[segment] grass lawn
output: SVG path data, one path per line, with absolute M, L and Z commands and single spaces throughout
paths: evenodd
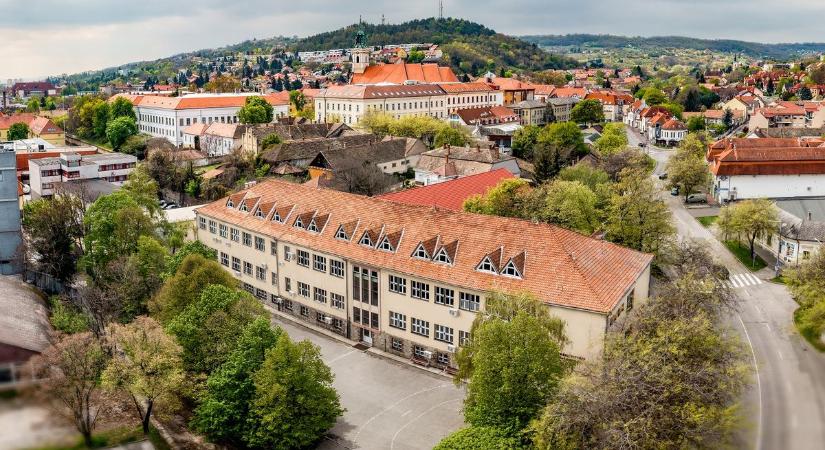
M 801 321 L 800 314 L 803 308 L 798 308 L 794 313 L 794 323 L 796 327 L 798 332 L 815 348 L 821 352 L 825 352 L 825 343 L 823 343 L 816 334 L 811 332 L 806 328 L 801 325 Z
M 198 167 L 194 169 L 194 172 L 199 175 L 216 168 L 222 164 L 220 163 L 215 164 L 206 166 Z
M 718 216 L 706 216 L 704 217 L 698 217 L 696 218 L 699 223 L 703 226 L 707 228 L 714 224 L 718 218 Z
M 752 260 L 749 247 L 743 245 L 737 241 L 723 241 L 724 244 L 733 255 L 749 269 L 752 271 L 757 271 L 767 266 L 766 263 L 757 255 L 754 261 Z
M 40 447 L 34 450 L 86 450 L 106 448 L 143 440 L 147 439 L 154 445 L 157 450 L 169 450 L 170 448 L 154 427 L 150 427 L 150 432 L 148 436 L 144 437 L 140 426 L 126 426 L 103 431 L 95 432 L 92 437 L 93 447 L 87 447 L 84 443 L 82 437 L 78 437 L 77 441 L 74 445 L 66 446 L 50 446 Z

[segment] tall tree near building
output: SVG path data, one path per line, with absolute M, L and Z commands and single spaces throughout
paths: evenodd
M 159 407 L 173 412 L 179 404 L 178 398 L 184 386 L 185 378 L 181 360 L 181 348 L 172 337 L 166 334 L 161 326 L 153 319 L 143 316 L 126 325 L 115 324 L 111 331 L 111 342 L 115 353 L 102 375 L 103 385 L 107 388 L 122 392 L 131 400 L 127 403 L 134 407 L 139 418 L 145 435 L 149 433 L 150 418 Z
M 106 138 L 115 150 L 119 150 L 129 137 L 138 134 L 138 129 L 134 118 L 122 116 L 112 120 L 106 125 L 105 134 Z
M 166 326 L 189 305 L 199 298 L 203 289 L 211 285 L 219 285 L 234 288 L 238 283 L 218 262 L 211 258 L 207 259 L 196 251 L 182 259 L 179 267 L 173 276 L 165 282 L 160 291 L 149 303 L 149 309 L 153 317 Z
M 9 141 L 20 140 L 29 138 L 30 130 L 28 124 L 21 122 L 11 124 L 7 132 L 7 138 Z
M 513 178 L 503 180 L 497 185 L 489 190 L 483 195 L 476 195 L 467 199 L 463 205 L 463 210 L 469 212 L 506 217 L 523 217 L 525 205 L 531 199 L 531 189 L 527 181 L 523 179 Z
M 81 433 L 87 447 L 92 448 L 92 435 L 97 424 L 98 417 L 107 415 L 108 406 L 102 394 L 101 376 L 108 362 L 108 357 L 99 340 L 88 331 L 64 336 L 31 361 L 32 372 L 40 382 L 34 387 L 35 394 L 50 406 L 58 416 L 67 420 Z
M 613 122 L 605 125 L 601 136 L 595 141 L 595 146 L 601 155 L 607 156 L 615 154 L 623 150 L 627 147 L 628 143 L 627 135 L 623 123 Z
M 632 169 L 624 169 L 619 176 L 619 181 L 614 185 L 606 222 L 607 238 L 612 241 L 635 249 L 640 251 L 657 253 L 662 246 L 672 235 L 674 231 L 669 210 L 659 196 L 659 191 L 646 172 Z
M 690 133 L 680 144 L 676 151 L 675 155 L 669 160 L 667 168 L 671 186 L 680 186 L 686 198 L 693 193 L 695 187 L 706 185 L 710 179 L 710 174 L 707 163 L 705 159 L 705 151 L 706 145 L 701 136 L 695 133 Z
M 135 120 L 137 119 L 132 102 L 124 97 L 116 97 L 110 104 L 109 108 L 110 120 L 112 120 L 121 117 L 127 117 Z
M 731 211 L 731 221 L 733 229 L 737 232 L 744 234 L 748 242 L 751 256 L 751 258 L 756 258 L 755 247 L 755 242 L 758 237 L 772 232 L 777 229 L 779 220 L 777 208 L 771 200 L 767 199 L 749 199 L 734 204 L 728 207 Z
M 84 231 L 83 226 L 83 218 L 85 211 L 85 206 L 79 197 L 71 195 L 61 195 L 50 198 L 40 198 L 24 204 L 22 223 L 28 237 L 29 249 L 34 253 L 33 258 L 29 258 L 34 264 L 36 269 L 52 276 L 61 281 L 69 280 L 75 272 L 78 259 L 82 256 L 83 250 L 82 240 Z
M 466 381 L 468 394 L 464 406 L 465 420 L 473 426 L 488 426 L 500 428 L 515 435 L 525 427 L 555 394 L 560 380 L 568 368 L 567 363 L 562 360 L 560 350 L 567 341 L 564 332 L 564 323 L 550 314 L 549 310 L 534 297 L 528 293 L 510 294 L 495 292 L 487 296 L 485 313 L 477 316 L 472 326 L 470 340 L 461 347 L 457 357 L 459 369 L 455 379 L 457 383 Z
M 248 96 L 243 107 L 238 112 L 238 118 L 241 123 L 247 124 L 268 123 L 272 122 L 274 115 L 273 107 L 262 97 L 258 96 Z
M 797 96 L 799 99 L 804 101 L 811 100 L 813 97 L 811 90 L 806 86 L 802 86 L 797 92 Z
M 570 114 L 570 118 L 573 122 L 590 125 L 596 123 L 600 123 L 605 121 L 602 104 L 597 100 L 591 99 L 581 101 L 575 105 Z
M 512 148 L 513 156 L 531 161 L 533 158 L 533 151 L 537 141 L 541 128 L 535 125 L 528 124 L 517 130 L 513 133 L 511 148 Z
M 303 93 L 298 90 L 293 90 L 295 91 L 290 91 L 289 95 L 290 103 L 295 107 L 296 111 L 301 111 L 306 104 L 307 100 Z

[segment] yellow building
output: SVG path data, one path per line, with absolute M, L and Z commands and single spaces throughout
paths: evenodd
M 57 146 L 61 146 L 65 145 L 65 134 L 63 130 L 52 122 L 48 117 L 40 117 L 30 113 L 20 113 L 10 116 L 6 116 L 0 117 L 0 140 L 8 140 L 8 132 L 10 127 L 16 123 L 23 123 L 27 125 L 30 131 L 27 138 L 41 138 L 50 143 Z

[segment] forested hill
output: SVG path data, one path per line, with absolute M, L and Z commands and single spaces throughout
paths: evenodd
M 619 48 L 631 46 L 641 48 L 681 48 L 699 50 L 709 50 L 727 53 L 739 53 L 755 58 L 789 59 L 804 53 L 825 52 L 825 43 L 795 43 L 769 44 L 732 40 L 715 40 L 673 36 L 647 37 L 631 37 L 611 35 L 569 34 L 567 35 L 539 35 L 521 36 L 520 39 L 544 47 L 581 46 L 600 48 Z
M 449 18 L 445 19 L 428 18 L 397 24 L 380 25 L 368 24 L 363 25 L 367 35 L 368 45 L 379 45 L 413 43 L 431 43 L 438 44 L 444 53 L 444 60 L 460 72 L 480 75 L 488 70 L 515 69 L 534 71 L 548 69 L 559 69 L 575 67 L 579 65 L 575 60 L 545 52 L 536 45 L 498 33 L 482 25 L 465 20 Z M 321 50 L 352 47 L 358 26 L 354 24 L 334 31 L 327 32 L 301 39 L 291 45 L 290 48 L 297 51 Z

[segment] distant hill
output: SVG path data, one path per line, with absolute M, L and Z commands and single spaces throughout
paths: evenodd
M 726 53 L 739 53 L 754 58 L 765 58 L 785 60 L 804 54 L 825 52 L 825 43 L 795 43 L 767 44 L 733 40 L 715 40 L 673 36 L 647 37 L 632 37 L 611 35 L 569 34 L 567 35 L 539 35 L 519 36 L 523 40 L 544 47 L 578 46 L 600 48 L 621 48 L 630 46 L 640 48 L 681 48 L 699 50 L 709 50 Z
M 536 45 L 494 31 L 480 24 L 461 19 L 448 18 L 444 19 L 428 18 L 406 22 L 401 24 L 383 25 L 363 24 L 369 45 L 379 45 L 413 43 L 431 43 L 438 44 L 444 53 L 444 63 L 453 67 L 457 72 L 479 75 L 489 70 L 516 69 L 532 71 L 573 68 L 579 65 L 575 60 L 543 51 Z M 298 40 L 289 46 L 290 50 L 300 51 L 323 50 L 352 47 L 358 25 L 354 24 L 337 30 L 323 33 Z

